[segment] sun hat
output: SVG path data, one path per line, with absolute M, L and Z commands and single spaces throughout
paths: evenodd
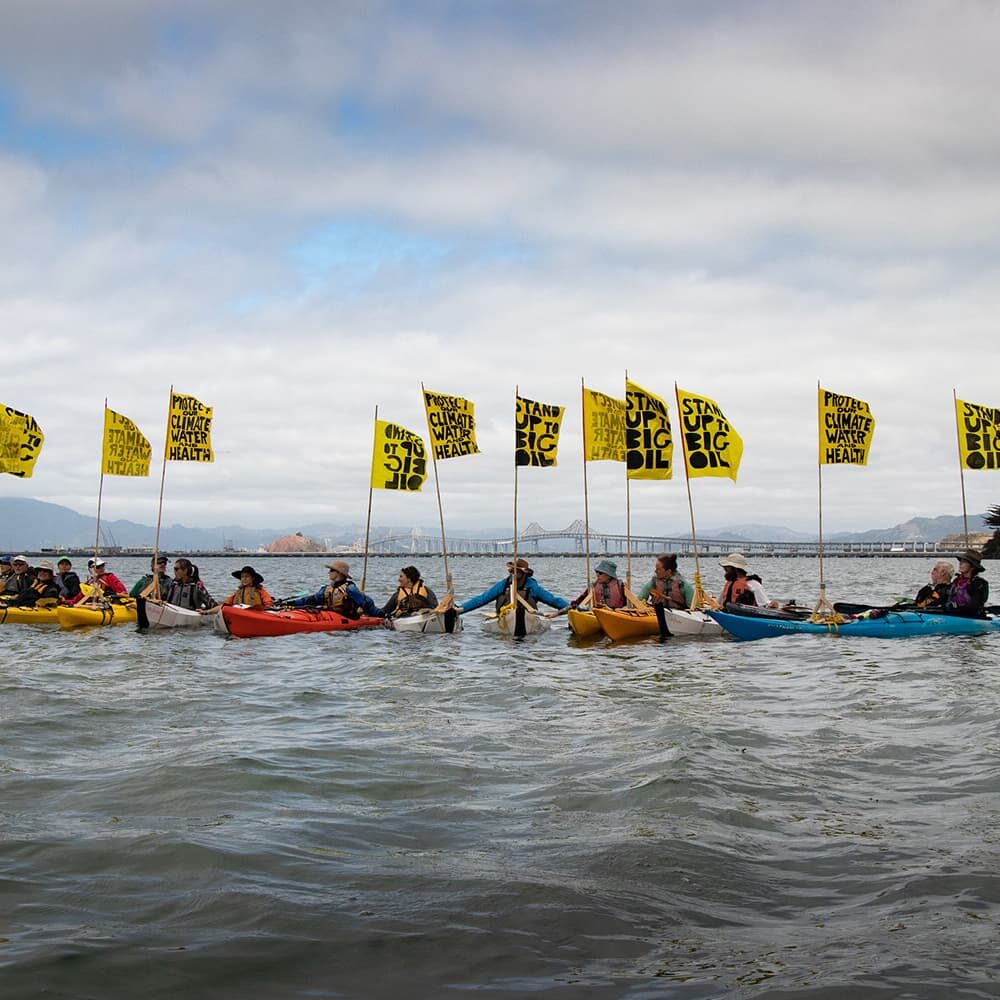
M 349 564 L 342 560 L 335 560 L 327 565 L 328 569 L 336 571 L 345 577 L 349 577 Z
M 982 555 L 980 551 L 969 549 L 959 556 L 959 561 L 964 561 L 970 564 L 978 572 L 983 571 Z
M 614 579 L 617 579 L 617 566 L 613 561 L 605 559 L 597 563 L 595 569 L 595 573 L 601 574 L 602 573 Z
M 528 562 L 521 558 L 516 559 L 516 569 L 527 571 L 530 569 Z M 515 569 L 515 562 L 513 560 L 507 562 L 507 569 Z
M 46 570 L 50 572 L 54 572 L 54 568 L 51 562 L 44 561 L 37 564 L 36 570 Z
M 25 555 L 18 555 L 13 557 L 11 561 L 13 563 L 23 563 L 27 565 L 29 561 L 28 560 Z
M 719 565 L 723 567 L 732 567 L 746 572 L 749 568 L 745 557 L 742 553 L 736 552 L 732 552 L 727 555 L 719 559 Z
M 231 575 L 236 579 L 240 579 L 244 573 L 250 574 L 253 578 L 255 587 L 259 587 L 264 581 L 263 576 L 256 571 L 252 566 L 247 565 L 237 571 L 233 571 Z

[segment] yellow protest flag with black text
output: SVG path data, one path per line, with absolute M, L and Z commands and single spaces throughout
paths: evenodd
M 214 458 L 211 442 L 211 429 L 213 417 L 213 408 L 205 406 L 193 396 L 180 394 L 171 392 L 166 447 L 166 459 L 172 461 L 213 462 Z
M 686 392 L 677 388 L 679 415 L 687 474 L 688 478 L 703 477 L 726 477 L 736 481 L 743 450 L 743 441 L 717 403 L 710 398 Z
M 819 387 L 818 392 L 819 422 L 819 463 L 828 465 L 839 464 L 866 465 L 875 427 L 875 420 L 867 402 L 852 397 L 834 393 Z
M 1000 470 L 1000 408 L 990 407 L 961 400 L 956 398 L 956 415 L 961 468 L 972 470 Z
M 627 473 L 628 479 L 645 480 L 663 480 L 672 478 L 673 443 L 668 404 L 663 399 L 631 381 L 626 379 L 626 429 L 625 433 Z
M 516 400 L 515 429 L 515 462 L 516 466 L 553 467 L 557 464 L 557 448 L 565 407 L 537 402 L 517 395 Z
M 130 419 L 110 409 L 105 408 L 104 430 L 102 452 L 102 474 L 108 475 L 148 477 L 151 458 L 151 447 L 148 440 Z
M 625 461 L 625 401 L 615 398 L 594 390 L 583 388 L 584 461 Z
M 395 424 L 376 419 L 371 474 L 371 488 L 401 491 L 420 491 L 427 475 L 427 458 L 424 443 L 419 435 Z
M 461 397 L 424 390 L 424 399 L 431 445 L 435 459 L 458 457 L 479 453 L 475 432 L 474 403 Z
M 0 406 L 0 473 L 7 473 L 19 478 L 30 478 L 44 441 L 44 436 L 36 420 L 30 415 L 8 406 Z

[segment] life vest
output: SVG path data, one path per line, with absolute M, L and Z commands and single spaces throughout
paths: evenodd
M 594 603 L 598 605 L 615 609 L 623 607 L 626 602 L 624 586 L 618 579 L 611 579 L 605 584 L 595 583 L 593 587 Z
M 726 603 L 746 604 L 756 606 L 756 598 L 745 577 L 740 577 L 731 581 L 727 581 L 723 589 L 720 603 L 724 608 Z
M 666 580 L 654 576 L 651 589 L 662 596 L 667 607 L 673 609 L 684 609 L 688 608 L 683 589 L 683 579 L 680 575 L 675 573 L 670 579 Z
M 502 610 L 510 604 L 510 588 L 508 579 L 507 585 L 504 590 L 497 598 L 495 603 L 496 609 L 496 613 L 500 614 Z M 522 588 L 517 591 L 517 595 L 526 602 L 529 607 L 533 609 L 537 608 L 537 599 L 532 596 L 527 590 Z
M 358 605 L 348 594 L 348 584 L 352 582 L 349 578 L 336 585 L 330 584 L 324 589 L 324 607 L 330 610 L 334 610 L 348 618 L 356 619 L 360 617 L 360 609 Z
M 240 586 L 233 595 L 229 603 L 236 605 L 244 605 L 252 607 L 263 607 L 263 600 L 259 589 L 253 585 L 248 586 Z
M 28 601 L 29 595 L 36 595 L 31 598 L 31 604 L 38 606 L 48 606 L 57 602 L 60 595 L 58 585 L 51 581 L 43 583 L 42 581 L 35 579 L 25 591 L 25 595 L 22 600 Z
M 161 597 L 166 603 L 191 610 L 196 610 L 207 602 L 203 596 L 207 594 L 197 581 L 180 582 L 174 579 Z
M 944 605 L 947 601 L 951 588 L 950 584 L 932 585 L 927 595 L 922 599 L 917 601 L 917 607 L 939 607 Z
M 33 582 L 33 578 L 28 570 L 19 574 L 11 572 L 6 578 L 2 593 L 8 596 L 13 595 L 18 596 L 25 593 L 30 589 Z
M 392 617 L 400 617 L 415 613 L 428 607 L 430 602 L 427 589 L 422 580 L 418 580 L 416 584 L 409 590 L 402 586 L 398 588 L 396 595 L 396 605 Z

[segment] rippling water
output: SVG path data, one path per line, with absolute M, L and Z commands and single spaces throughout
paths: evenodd
M 653 639 L 624 644 L 577 640 L 562 628 L 520 641 L 484 636 L 469 614 L 464 635 L 327 634 L 244 641 L 201 631 L 139 635 L 131 626 L 83 631 L 4 626 L 0 689 L 0 997 L 437 997 L 481 993 L 570 997 L 999 997 L 1000 637 L 885 640 L 797 636 L 746 644 L 716 640 Z M 931 560 L 829 560 L 829 595 L 844 600 L 891 599 L 924 583 Z M 758 565 L 773 596 L 816 598 L 813 560 L 764 560 Z M 286 595 L 324 582 L 320 560 L 268 559 L 259 563 L 273 594 Z M 582 559 L 532 559 L 541 583 L 570 597 L 584 587 Z M 503 561 L 453 559 L 460 599 L 497 579 Z M 377 558 L 369 571 L 369 593 L 384 602 L 402 562 Z M 201 574 L 214 594 L 226 596 L 237 561 L 203 560 Z M 130 585 L 142 561 L 121 559 L 114 567 Z M 439 561 L 418 562 L 432 586 L 440 582 Z M 722 572 L 708 561 L 705 584 L 718 590 Z

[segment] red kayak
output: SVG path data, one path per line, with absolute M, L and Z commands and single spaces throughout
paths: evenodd
M 347 630 L 370 629 L 381 625 L 383 619 L 363 616 L 357 619 L 350 619 L 335 611 L 313 608 L 287 608 L 266 610 L 239 606 L 224 606 L 221 610 L 222 617 L 230 634 L 242 638 L 286 635 L 305 632 L 325 632 Z

